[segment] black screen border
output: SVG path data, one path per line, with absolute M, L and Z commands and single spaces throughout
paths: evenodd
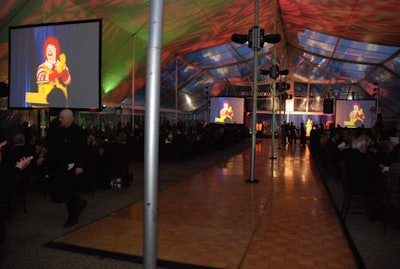
M 373 110 L 376 109 L 376 105 L 377 99 L 356 99 L 352 100 L 346 99 L 335 99 L 335 106 L 336 110 L 334 116 L 335 114 L 335 124 L 341 126 L 345 128 L 355 129 L 360 127 L 359 125 L 351 126 L 345 124 L 344 120 L 348 120 L 347 116 L 351 109 L 350 107 L 356 103 L 363 104 L 362 107 L 366 115 L 366 121 L 362 125 L 366 129 L 372 128 L 376 121 L 373 114 L 377 112 Z M 345 106 L 348 109 L 344 109 Z
M 215 124 L 233 124 L 240 125 L 244 124 L 245 120 L 244 114 L 245 112 L 245 99 L 244 97 L 236 96 L 211 96 L 210 99 L 210 112 L 209 110 L 210 116 L 210 123 Z M 216 99 L 218 103 L 222 103 L 219 101 L 224 100 L 230 100 L 233 99 L 240 99 L 242 103 L 242 107 L 240 109 L 241 111 L 237 114 L 241 114 L 240 119 L 241 117 L 241 122 L 226 122 L 222 123 L 215 120 L 215 118 L 218 114 L 220 107 L 218 107 L 217 111 L 215 107 L 213 110 L 212 103 L 213 101 L 214 103 Z
M 102 21 L 101 17 L 96 19 L 92 19 L 71 21 L 55 22 L 36 24 L 29 24 L 9 27 L 9 37 L 8 41 L 9 49 L 8 75 L 9 81 L 8 104 L 8 109 L 18 109 L 22 110 L 41 109 L 62 109 L 67 107 L 47 106 L 40 106 L 40 105 L 32 107 L 20 106 L 10 104 L 10 98 L 13 91 L 11 83 L 12 76 L 11 67 L 12 61 L 11 57 L 12 45 L 11 35 L 13 30 L 19 29 L 41 27 L 46 27 L 67 25 L 76 24 L 98 23 L 98 60 L 98 85 L 97 94 L 98 98 L 97 102 L 97 107 L 87 107 L 73 106 L 68 108 L 72 110 L 83 111 L 101 111 L 102 107 L 102 71 L 101 67 L 102 63 Z

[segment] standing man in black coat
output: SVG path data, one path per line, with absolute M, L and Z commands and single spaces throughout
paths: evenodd
M 59 120 L 60 124 L 49 131 L 47 138 L 48 151 L 45 157 L 50 172 L 50 176 L 52 181 L 52 198 L 54 202 L 65 202 L 68 212 L 68 218 L 63 227 L 69 227 L 78 223 L 78 218 L 87 204 L 86 200 L 81 200 L 79 193 L 79 180 L 84 170 L 85 164 L 87 157 L 87 146 L 85 134 L 81 128 L 74 123 L 74 113 L 69 109 L 63 109 L 59 115 Z

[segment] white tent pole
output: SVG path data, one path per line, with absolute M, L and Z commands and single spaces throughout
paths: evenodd
M 160 85 L 162 38 L 163 14 L 164 4 L 164 0 L 150 0 L 150 7 L 149 30 L 149 39 L 147 53 L 146 84 L 145 115 L 145 132 L 144 155 L 144 206 L 143 263 L 145 269 L 157 269 L 157 221 L 158 175 L 159 128 L 160 96 Z

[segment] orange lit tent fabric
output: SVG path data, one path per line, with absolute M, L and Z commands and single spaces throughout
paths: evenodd
M 322 92 L 337 90 L 342 96 L 350 86 L 365 97 L 373 95 L 373 83 L 378 82 L 381 89 L 383 110 L 394 118 L 399 116 L 400 84 L 400 59 L 399 55 L 400 39 L 399 31 L 400 21 L 398 1 L 344 0 L 268 0 L 259 2 L 259 26 L 269 33 L 273 33 L 275 28 L 275 10 L 277 17 L 276 29 L 283 39 L 276 46 L 278 64 L 290 70 L 289 79 L 299 83 L 321 85 L 329 89 Z M 245 45 L 239 45 L 231 42 L 231 34 L 236 33 L 246 34 L 254 23 L 254 0 L 165 0 L 162 65 L 162 94 L 165 106 L 174 108 L 175 90 L 179 90 L 179 110 L 192 111 L 201 108 L 204 101 L 204 89 L 209 90 L 213 95 L 230 94 L 252 84 L 252 50 Z M 0 12 L 0 81 L 8 82 L 8 26 L 103 18 L 102 45 L 102 99 L 104 104 L 118 105 L 131 96 L 133 84 L 138 95 L 134 101 L 142 104 L 145 79 L 149 18 L 149 1 L 50 0 L 42 1 L 21 1 L 14 0 L 5 2 Z M 272 47 L 267 44 L 260 52 L 260 68 L 268 68 L 272 63 Z M 192 99 L 191 107 L 186 104 L 183 95 L 189 95 Z M 260 84 L 268 83 L 269 77 L 259 76 Z

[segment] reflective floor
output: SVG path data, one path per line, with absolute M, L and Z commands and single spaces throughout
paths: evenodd
M 254 167 L 252 163 L 252 149 L 247 150 L 230 158 L 226 162 L 220 163 L 158 193 L 158 226 L 157 255 L 160 266 L 172 268 L 349 268 L 357 268 L 357 265 L 323 183 L 311 162 L 308 147 L 289 145 L 282 149 L 271 147 L 270 140 L 265 139 L 256 145 Z M 55 240 L 53 243 L 66 249 L 93 252 L 118 258 L 135 259 L 140 262 L 143 255 L 143 202 L 138 202 Z

